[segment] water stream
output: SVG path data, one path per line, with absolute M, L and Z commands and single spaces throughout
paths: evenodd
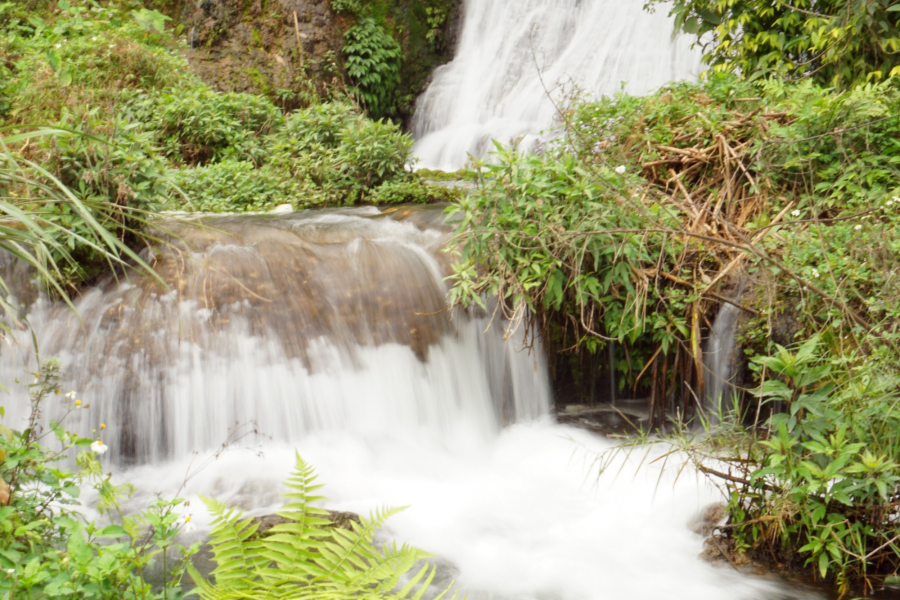
M 418 101 L 412 129 L 417 140 L 414 150 L 422 168 L 455 170 L 465 165 L 469 154 L 479 157 L 493 150 L 492 138 L 506 144 L 521 137 L 526 147 L 534 143 L 539 133 L 552 129 L 558 111 L 553 101 L 561 101 L 559 84 L 576 85 L 594 97 L 624 90 L 641 95 L 673 80 L 696 78 L 700 70 L 700 51 L 690 49 L 691 39 L 682 36 L 672 41 L 673 25 L 666 5 L 657 7 L 653 14 L 643 10 L 642 0 L 466 0 L 455 59 L 436 71 L 432 83 Z
M 146 277 L 103 282 L 76 301 L 80 321 L 67 309 L 29 292 L 26 277 L 14 278 L 44 356 L 57 356 L 65 363 L 65 385 L 91 406 L 74 412 L 68 426 L 88 434 L 105 422 L 103 436 L 112 450 L 101 459 L 138 487 L 135 509 L 156 496 L 176 494 L 188 473 L 197 471 L 184 488 L 197 522 L 207 523 L 195 497 L 202 492 L 260 515 L 273 512 L 297 450 L 320 471 L 332 509 L 364 512 L 386 505 L 410 507 L 391 521 L 381 536 L 411 542 L 436 553 L 442 579 L 453 578 L 470 599 L 569 600 L 609 598 L 709 600 L 806 597 L 776 582 L 713 567 L 697 558 L 703 540 L 688 527 L 699 510 L 722 496 L 693 473 L 661 472 L 659 463 L 637 470 L 638 456 L 612 466 L 613 475 L 598 478 L 597 456 L 613 447 L 607 439 L 554 423 L 540 342 L 485 314 L 443 311 L 448 255 L 441 251 L 450 233 L 439 208 L 388 211 L 366 208 L 273 216 L 220 217 L 204 220 L 205 227 L 169 223 L 173 245 L 155 252 L 155 267 L 169 285 L 167 290 Z M 0 381 L 10 382 L 34 364 L 29 332 L 22 330 L 17 345 L 3 348 Z M 5 424 L 20 428 L 28 403 L 23 388 L 12 385 Z M 259 431 L 235 442 L 216 459 L 205 463 L 237 423 Z M 52 398 L 45 417 L 59 418 L 65 401 Z
M 716 415 L 721 410 L 728 410 L 734 406 L 736 389 L 734 383 L 736 372 L 738 347 L 736 343 L 737 326 L 740 309 L 728 303 L 723 303 L 719 309 L 704 350 L 704 383 L 706 406 L 709 415 Z

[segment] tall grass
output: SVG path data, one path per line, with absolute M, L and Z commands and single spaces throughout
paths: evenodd
M 80 197 L 43 166 L 25 157 L 16 148 L 30 143 L 33 139 L 54 136 L 87 135 L 57 128 L 39 128 L 34 130 L 8 134 L 0 138 L 0 243 L 0 249 L 31 266 L 44 284 L 70 306 L 73 289 L 67 274 L 81 268 L 72 251 L 76 247 L 88 248 L 105 261 L 112 271 L 133 266 L 158 278 L 148 264 L 124 242 L 126 229 L 112 230 L 98 219 L 98 215 L 118 214 L 126 217 L 121 223 L 129 223 L 126 233 L 139 233 L 134 224 L 145 225 L 148 215 L 127 206 L 123 206 L 108 198 Z M 78 216 L 84 225 L 76 231 L 57 220 L 49 217 L 45 208 L 54 205 L 67 207 L 71 213 Z M 0 286 L 3 292 L 0 305 L 9 318 L 18 319 L 16 307 L 10 303 L 10 288 L 0 273 Z M 0 134 L 10 132 L 9 127 L 0 129 Z

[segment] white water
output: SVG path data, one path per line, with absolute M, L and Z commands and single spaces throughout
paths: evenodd
M 660 476 L 660 462 L 636 471 L 637 457 L 617 475 L 597 479 L 596 457 L 612 444 L 592 434 L 552 423 L 546 371 L 538 344 L 535 354 L 521 351 L 521 333 L 504 340 L 502 322 L 486 330 L 487 318 L 437 313 L 445 290 L 439 249 L 447 234 L 429 211 L 383 217 L 372 209 L 262 218 L 247 217 L 209 221 L 216 230 L 180 232 L 193 246 L 187 255 L 164 251 L 156 264 L 180 297 L 157 294 L 149 283 L 137 281 L 127 289 L 109 282 L 77 302 L 85 329 L 64 309 L 40 300 L 29 309 L 44 356 L 60 355 L 68 367 L 64 383 L 92 407 L 75 412 L 71 426 L 86 432 L 104 422 L 109 428 L 101 434 L 113 449 L 101 459 L 140 489 L 132 504 L 137 509 L 158 494 L 175 495 L 188 472 L 196 472 L 182 493 L 192 499 L 190 509 L 202 525 L 206 521 L 195 495 L 203 493 L 263 515 L 273 511 L 297 450 L 316 467 L 327 485 L 328 508 L 365 512 L 384 505 L 410 507 L 391 521 L 383 536 L 410 542 L 436 553 L 441 571 L 472 599 L 575 600 L 604 598 L 714 600 L 798 597 L 779 584 L 712 567 L 697 558 L 703 541 L 687 525 L 700 509 L 721 496 L 688 471 L 675 483 L 675 469 Z M 235 422 L 256 421 L 260 434 L 240 440 L 209 465 L 205 461 Z M 20 388 L 14 385 L 5 424 L 20 427 L 28 404 Z M 22 375 L 22 352 L 5 349 L 0 367 L 0 381 Z M 53 397 L 47 407 L 48 417 L 59 417 L 64 400 Z M 123 470 L 122 461 L 139 463 Z
M 704 353 L 704 384 L 706 400 L 706 405 L 713 415 L 717 414 L 720 406 L 723 410 L 732 406 L 735 392 L 734 379 L 736 372 L 736 354 L 737 350 L 736 339 L 737 322 L 740 309 L 728 303 L 723 303 L 719 310 L 710 333 Z
M 610 95 L 620 90 L 623 83 L 627 92 L 641 95 L 671 81 L 695 78 L 701 69 L 699 51 L 690 49 L 691 40 L 683 35 L 672 42 L 673 25 L 666 6 L 658 6 L 653 14 L 643 11 L 643 0 L 466 0 L 456 55 L 452 62 L 436 70 L 432 83 L 418 101 L 412 129 L 417 141 L 413 150 L 424 168 L 454 170 L 464 166 L 470 154 L 478 158 L 492 150 L 492 138 L 505 144 L 524 136 L 527 147 L 542 130 L 552 129 L 557 111 L 547 94 L 559 101 L 558 82 L 573 83 L 593 96 Z

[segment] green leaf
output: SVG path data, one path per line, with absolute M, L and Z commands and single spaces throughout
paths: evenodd
M 109 525 L 101 530 L 100 533 L 101 536 L 110 538 L 127 537 L 128 535 L 127 531 L 122 526 L 116 525 Z

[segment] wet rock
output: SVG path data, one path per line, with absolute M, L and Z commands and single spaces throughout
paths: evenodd
M 727 516 L 725 503 L 716 503 L 707 506 L 699 513 L 692 520 L 689 525 L 690 529 L 695 533 L 704 537 L 707 537 L 713 534 L 714 530 L 724 524 Z
M 355 513 L 328 510 L 328 515 L 322 517 L 331 521 L 333 527 L 340 529 L 351 530 L 353 522 L 361 524 L 360 516 Z M 275 526 L 291 523 L 291 520 L 281 516 L 273 514 L 255 518 L 254 520 L 259 526 L 254 536 L 258 538 L 263 536 Z
M 596 408 L 590 408 L 583 405 L 568 405 L 557 416 L 557 422 L 581 428 L 604 435 L 622 435 L 633 434 L 646 428 L 646 417 L 607 406 Z

